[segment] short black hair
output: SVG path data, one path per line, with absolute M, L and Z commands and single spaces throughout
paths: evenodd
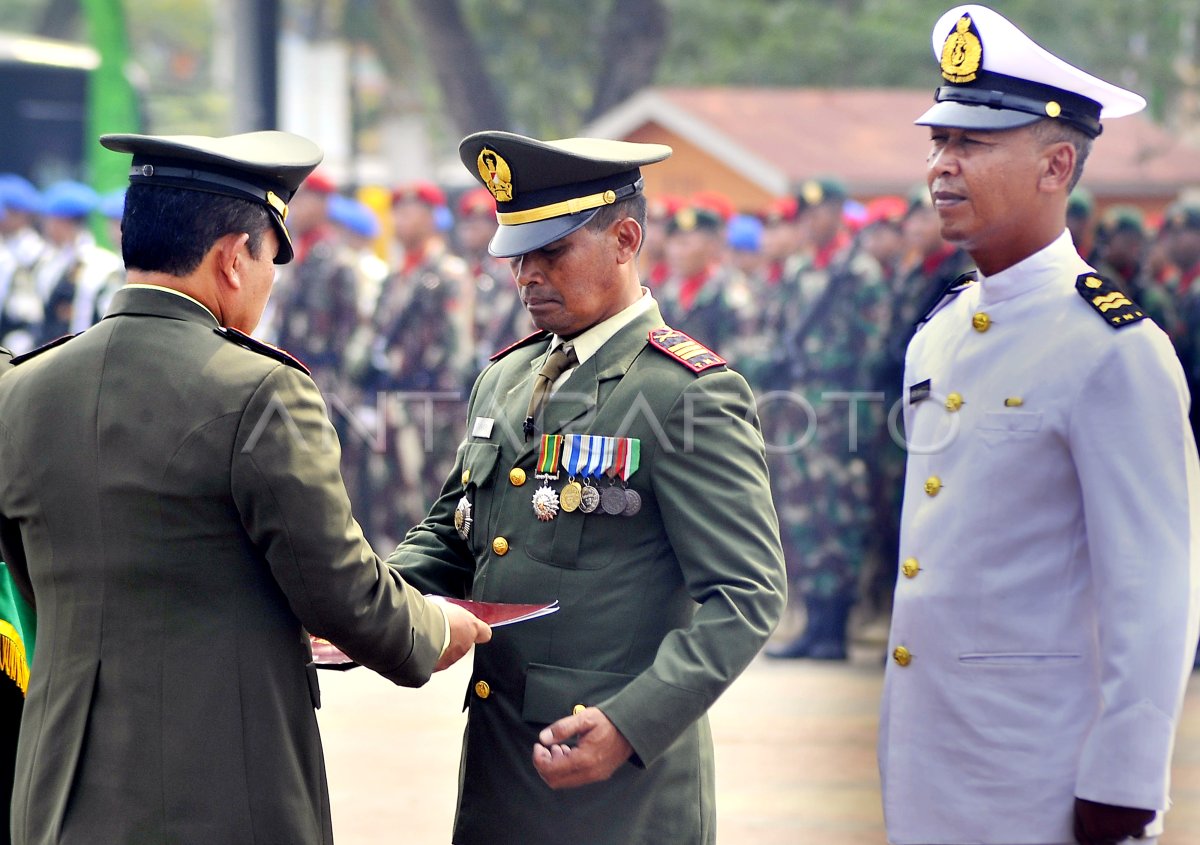
M 633 218 L 645 233 L 647 213 L 647 203 L 645 195 L 640 192 L 632 196 L 610 205 L 601 206 L 595 215 L 585 224 L 585 228 L 594 231 L 602 231 L 614 223 L 627 217 Z
M 205 192 L 158 185 L 134 184 L 127 191 L 122 222 L 122 255 L 127 269 L 164 273 L 179 277 L 195 271 L 214 243 L 228 234 L 245 233 L 249 235 L 248 249 L 255 258 L 259 257 L 264 234 L 271 226 L 269 214 L 264 206 L 243 199 Z

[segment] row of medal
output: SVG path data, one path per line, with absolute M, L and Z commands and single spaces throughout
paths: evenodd
M 634 516 L 641 510 L 641 495 L 628 486 L 628 480 L 637 471 L 640 460 L 640 439 L 578 434 L 545 434 L 542 439 L 535 477 L 543 480 L 543 485 L 534 492 L 532 502 L 534 513 L 540 521 L 554 520 L 559 511 L 590 514 L 598 510 L 610 515 Z M 568 482 L 557 493 L 548 483 L 559 480 L 559 464 L 568 474 Z M 592 479 L 599 481 L 605 475 L 610 480 L 607 486 L 593 485 Z M 576 478 L 583 478 L 582 485 Z
M 535 477 L 544 482 L 534 493 L 531 500 L 534 513 L 540 521 L 554 520 L 560 511 L 590 514 L 599 510 L 608 515 L 634 516 L 640 511 L 642 503 L 640 494 L 628 487 L 628 480 L 637 471 L 640 461 L 640 439 L 592 435 L 547 435 L 542 437 Z M 457 532 L 465 541 L 469 536 L 473 520 L 471 500 L 464 494 L 456 507 L 454 521 Z M 549 485 L 560 478 L 560 466 L 568 473 L 568 480 L 560 492 Z M 607 485 L 593 484 L 607 477 Z

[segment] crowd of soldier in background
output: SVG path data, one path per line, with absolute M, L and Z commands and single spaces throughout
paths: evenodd
M 717 351 L 748 379 L 757 396 L 792 587 L 799 633 L 768 649 L 773 656 L 845 659 L 850 610 L 858 605 L 860 621 L 884 618 L 893 588 L 903 465 L 901 406 L 904 351 L 916 323 L 971 264 L 964 253 L 944 243 L 926 190 L 856 204 L 836 178 L 819 178 L 759 209 L 738 209 L 718 194 L 650 198 L 641 274 L 669 324 Z M 368 207 L 317 172 L 291 202 L 288 224 L 295 243 L 296 261 L 282 268 L 259 335 L 305 362 L 324 392 L 341 441 L 343 469 L 358 517 L 376 548 L 390 548 L 422 517 L 441 489 L 462 436 L 468 390 L 491 355 L 533 331 L 506 262 L 489 257 L 486 247 L 496 226 L 494 200 L 483 188 L 449 199 L 430 182 L 399 186 L 385 209 Z M 24 179 L 0 174 L 0 343 L 18 354 L 97 322 L 124 276 L 120 257 L 97 242 L 92 225 L 103 219 L 118 253 L 122 194 L 100 196 L 83 184 L 63 182 L 39 192 Z M 1111 207 L 1097 218 L 1085 192 L 1074 195 L 1068 221 L 1081 254 L 1129 293 L 1171 335 L 1195 395 L 1200 391 L 1200 254 L 1200 204 L 1174 203 L 1154 226 L 1134 207 Z

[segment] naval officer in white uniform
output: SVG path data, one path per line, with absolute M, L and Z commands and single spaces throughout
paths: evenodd
M 889 843 L 917 845 L 1115 843 L 1140 834 L 1153 843 L 1168 808 L 1170 753 L 1196 643 L 1200 548 L 1200 471 L 1188 422 L 1189 398 L 1179 363 L 1165 334 L 1126 295 L 1081 260 L 1064 223 L 1067 199 L 1103 119 L 1137 113 L 1145 101 L 1057 59 L 990 8 L 967 4 L 945 13 L 933 30 L 933 47 L 944 77 L 933 106 L 916 122 L 932 132 L 926 175 L 945 239 L 966 249 L 978 267 L 977 279 L 948 291 L 909 344 L 904 385 L 909 452 L 901 535 L 901 550 L 879 740 L 879 760 Z

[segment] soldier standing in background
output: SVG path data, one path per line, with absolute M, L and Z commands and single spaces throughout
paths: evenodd
M 872 514 L 869 466 L 872 433 L 882 424 L 882 406 L 871 393 L 890 305 L 879 264 L 859 248 L 842 226 L 841 211 L 846 195 L 841 185 L 831 180 L 807 182 L 800 190 L 801 222 L 808 231 L 813 252 L 790 283 L 792 301 L 786 306 L 778 345 L 784 357 L 774 369 L 784 380 L 776 388 L 787 392 L 773 399 L 760 413 L 773 419 L 767 445 L 773 457 L 772 478 L 794 603 L 804 603 L 805 627 L 796 638 L 767 648 L 768 657 L 846 660 L 848 616 L 858 594 L 859 576 L 868 547 Z
M 276 343 L 306 364 L 324 393 L 340 397 L 345 349 L 358 321 L 355 272 L 341 251 L 328 211 L 330 199 L 336 194 L 336 186 L 327 175 L 319 171 L 305 179 L 290 206 L 288 225 L 295 242 L 296 261 L 281 276 L 275 309 Z
M 718 347 L 735 329 L 732 309 L 727 297 L 733 271 L 724 261 L 724 222 L 717 212 L 709 208 L 690 204 L 678 210 L 667 223 L 666 256 L 671 273 L 657 292 L 664 317 L 668 323 L 705 344 Z
M 43 302 L 36 289 L 34 278 L 34 269 L 45 249 L 45 242 L 33 224 L 40 207 L 40 196 L 32 184 L 16 174 L 0 174 L 0 291 L 0 341 L 18 354 L 32 349 L 37 340 L 37 330 L 43 318 Z
M 520 301 L 515 283 L 507 262 L 490 255 L 487 247 L 498 226 L 495 199 L 486 188 L 478 187 L 464 193 L 459 199 L 455 233 L 458 252 L 468 264 L 469 272 L 474 281 L 473 302 L 473 330 L 474 344 L 472 368 L 468 374 L 469 380 L 473 381 L 487 364 L 491 355 L 509 346 L 533 331 L 533 325 Z
M 436 210 L 445 207 L 444 193 L 432 183 L 420 182 L 398 187 L 393 193 L 394 240 L 399 251 L 393 272 L 386 281 L 373 314 L 371 350 L 361 381 L 367 398 L 375 396 L 383 414 L 375 430 L 386 438 L 382 449 L 372 447 L 368 456 L 370 496 L 369 536 L 381 543 L 396 541 L 424 515 L 428 502 L 435 498 L 462 437 L 462 416 L 472 365 L 473 342 L 471 321 L 474 285 L 464 260 L 451 252 L 438 230 Z
M 122 272 L 123 264 L 117 255 L 99 245 L 87 227 L 89 214 L 98 206 L 99 197 L 91 188 L 78 182 L 64 181 L 50 186 L 43 194 L 42 217 L 47 246 L 35 270 L 35 284 L 44 304 L 44 316 L 39 335 L 39 343 L 46 343 L 63 335 L 79 333 L 96 322 L 97 296 L 114 274 Z

